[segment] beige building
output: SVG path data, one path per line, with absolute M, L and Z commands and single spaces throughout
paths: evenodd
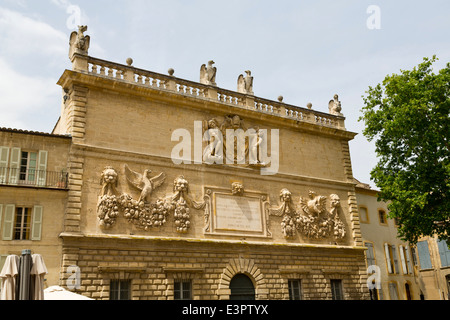
M 165 75 L 133 67 L 131 58 L 124 65 L 87 56 L 90 39 L 81 29 L 71 35 L 69 55 L 73 64 L 72 70 L 65 70 L 58 82 L 63 91 L 61 116 L 52 134 L 38 136 L 43 146 L 32 147 L 27 144 L 35 135 L 2 131 L 0 146 L 33 150 L 48 150 L 48 169 L 69 173 L 67 187 L 55 190 L 36 187 L 31 190 L 37 195 L 26 203 L 19 202 L 20 192 L 32 194 L 27 188 L 1 185 L 0 203 L 11 221 L 11 206 L 42 206 L 42 237 L 34 242 L 16 242 L 6 239 L 2 241 L 2 255 L 26 248 L 42 254 L 51 271 L 47 279 L 48 285 L 58 284 L 95 299 L 283 299 L 368 299 L 366 264 L 348 144 L 356 134 L 346 130 L 337 94 L 329 103 L 329 113 L 315 111 L 309 106 L 304 108 L 262 98 L 254 95 L 251 73 L 237 77 L 237 91 L 222 89 L 215 82 L 217 70 L 212 61 L 200 67 L 200 83 L 176 78 L 172 69 Z M 3 189 L 12 193 L 3 197 Z M 55 147 L 46 144 L 54 140 Z
M 48 283 L 58 283 L 62 251 L 62 240 L 59 236 L 64 224 L 64 215 L 68 194 L 68 182 L 67 163 L 69 151 L 71 144 L 71 138 L 67 136 L 0 128 L 0 267 L 2 266 L 7 256 L 11 254 L 20 255 L 23 249 L 32 249 L 34 253 L 39 253 L 45 257 L 49 273 L 47 277 Z
M 366 263 L 367 267 L 376 266 L 373 270 L 379 274 L 380 288 L 372 292 L 372 298 L 380 300 L 420 300 L 422 292 L 419 284 L 418 271 L 418 266 L 416 248 L 398 238 L 397 228 L 394 220 L 388 218 L 388 211 L 386 203 L 377 201 L 377 191 L 370 188 L 368 185 L 359 182 L 356 186 L 356 196 L 358 205 L 361 227 L 361 232 L 364 244 L 368 249 L 366 252 Z
M 424 296 L 424 299 L 431 300 L 450 300 L 450 251 L 445 240 L 441 240 L 436 237 L 424 237 L 418 241 L 417 245 L 419 277 L 419 284 Z

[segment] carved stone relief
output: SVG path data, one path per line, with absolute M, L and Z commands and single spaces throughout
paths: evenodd
M 253 78 L 251 75 L 251 71 L 247 70 L 245 71 L 246 75 L 245 78 L 243 74 L 239 75 L 237 83 L 238 84 L 237 89 L 238 92 L 246 94 L 253 95 L 254 94 L 253 89 Z
M 111 167 L 106 167 L 102 174 L 102 189 L 97 207 L 97 212 L 100 226 L 107 228 L 112 227 L 115 223 L 120 211 L 122 211 L 125 218 L 139 229 L 148 230 L 154 227 L 160 227 L 165 225 L 170 216 L 173 215 L 177 233 L 187 233 L 190 226 L 190 209 L 196 209 L 200 210 L 205 208 L 205 202 L 199 203 L 195 202 L 189 194 L 189 185 L 187 180 L 182 176 L 177 177 L 174 182 L 174 194 L 162 198 L 158 198 L 155 202 L 151 202 L 151 193 L 165 182 L 165 174 L 161 173 L 153 177 L 149 176 L 150 170 L 145 170 L 143 174 L 133 171 L 125 164 L 124 169 L 127 182 L 136 189 L 140 190 L 140 195 L 137 201 L 131 195 L 124 193 L 120 193 L 117 189 L 118 173 Z
M 340 206 L 340 198 L 335 194 L 330 195 L 331 203 L 331 208 L 329 212 L 326 208 L 327 197 L 318 195 L 314 191 L 310 191 L 308 199 L 301 197 L 299 203 L 300 209 L 295 206 L 292 200 L 292 195 L 290 191 L 286 189 L 282 189 L 280 193 L 280 200 L 282 203 L 280 207 L 270 209 L 270 215 L 282 217 L 281 228 L 286 239 L 292 238 L 296 235 L 296 230 L 309 239 L 324 239 L 333 236 L 335 240 L 343 239 L 346 234 L 345 226 L 339 218 Z

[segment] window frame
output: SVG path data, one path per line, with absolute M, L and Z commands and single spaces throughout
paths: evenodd
M 332 278 L 334 279 L 330 279 L 330 285 L 332 297 L 332 300 L 345 300 L 344 296 L 343 283 L 342 279 L 336 279 Z M 336 295 L 336 291 L 338 293 L 339 297 Z
M 368 206 L 360 205 L 358 210 L 360 219 L 360 223 L 370 224 L 370 220 L 369 211 L 367 207 Z M 365 220 L 362 219 L 363 215 L 361 214 L 361 210 L 359 209 L 365 209 Z
M 288 279 L 288 286 L 289 296 L 289 300 L 303 300 L 302 283 L 301 279 Z M 298 283 L 298 287 L 296 289 L 293 285 L 294 283 Z M 297 290 L 299 292 L 294 292 Z
M 112 279 L 110 280 L 109 291 L 109 300 L 116 301 L 122 301 L 131 300 L 132 292 L 132 280 L 130 279 Z M 123 284 L 127 283 L 127 288 L 123 289 L 122 288 Z M 125 291 L 126 297 L 122 297 L 122 295 Z M 113 284 L 117 284 L 117 288 L 113 287 Z M 117 297 L 117 299 L 113 299 L 113 297 Z
M 11 240 L 22 241 L 31 240 L 33 220 L 33 208 L 28 206 L 15 206 L 14 220 L 13 227 L 13 239 Z M 20 224 L 18 221 L 19 214 L 19 210 L 22 210 L 20 217 Z M 27 215 L 24 215 L 25 211 L 27 211 Z M 23 221 L 26 219 L 28 221 Z M 25 232 L 25 237 L 23 236 Z M 19 237 L 16 235 L 19 234 Z
M 192 300 L 193 298 L 193 286 L 192 279 L 174 279 L 173 294 L 175 295 L 173 296 L 174 300 Z M 183 287 L 187 284 L 189 284 L 189 288 L 187 289 Z M 189 296 L 185 298 L 185 296 L 186 291 L 187 292 Z M 178 288 L 176 287 L 179 286 Z
M 385 209 L 379 208 L 377 209 L 378 215 L 378 220 L 380 225 L 384 226 L 388 226 L 388 224 L 387 213 Z M 381 217 L 383 217 L 384 223 L 381 218 Z M 381 214 L 382 212 L 382 216 Z

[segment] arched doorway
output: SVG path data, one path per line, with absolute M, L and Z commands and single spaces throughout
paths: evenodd
M 237 274 L 231 279 L 229 288 L 231 289 L 230 300 L 255 300 L 255 289 L 253 283 L 249 277 L 244 274 Z

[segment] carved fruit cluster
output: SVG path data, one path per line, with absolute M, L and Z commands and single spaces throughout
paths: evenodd
M 175 213 L 174 211 L 175 224 L 177 232 L 182 233 L 186 233 L 190 227 L 190 210 L 185 200 L 183 199 L 178 200 L 180 201 L 175 202 Z
M 119 201 L 115 195 L 103 195 L 100 199 L 98 206 L 98 216 L 100 221 L 100 225 L 104 226 L 104 227 L 108 228 L 115 224 L 117 218 L 119 214 Z
M 139 228 L 146 230 L 152 227 L 158 227 L 163 226 L 166 222 L 167 217 L 169 213 L 173 209 L 171 204 L 166 202 L 163 200 L 158 200 L 155 204 L 147 205 L 142 201 L 138 202 L 139 201 L 133 199 L 130 195 L 122 194 L 120 198 L 120 203 L 123 209 L 125 218 L 130 222 L 134 224 Z

